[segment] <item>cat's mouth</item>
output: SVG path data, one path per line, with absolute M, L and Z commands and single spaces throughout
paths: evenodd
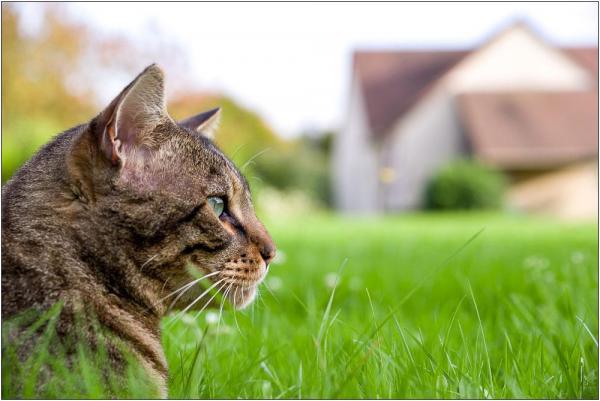
M 199 261 L 192 257 L 192 264 L 197 269 L 203 272 L 204 277 L 212 284 L 209 286 L 213 288 L 236 309 L 242 309 L 251 304 L 255 298 L 258 291 L 258 287 L 262 282 L 266 276 L 268 270 L 267 266 L 264 262 L 255 264 L 243 265 L 225 264 L 220 270 L 212 271 L 207 271 L 198 263 Z
M 258 287 L 265 277 L 267 270 L 265 265 L 264 267 L 252 269 L 247 268 L 243 269 L 223 269 L 219 276 L 223 277 L 227 284 L 221 292 L 236 309 L 242 309 L 247 306 L 255 299 Z
M 228 299 L 232 306 L 238 309 L 242 309 L 249 305 L 254 299 L 258 290 L 258 287 L 263 280 L 266 274 L 264 272 L 258 276 L 251 279 L 239 279 L 230 281 L 229 287 L 228 287 L 220 292 Z M 231 288 L 228 292 L 227 288 Z
M 239 291 L 235 291 L 228 299 L 231 304 L 237 309 L 242 309 L 252 303 L 256 296 L 258 284 L 254 285 L 246 286 L 241 286 L 237 287 Z

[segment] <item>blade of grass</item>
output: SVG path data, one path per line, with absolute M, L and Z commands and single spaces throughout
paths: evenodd
M 488 347 L 482 322 L 477 304 L 470 282 L 468 280 L 468 286 L 471 296 L 475 309 L 483 341 L 484 348 L 486 359 L 490 386 L 490 390 L 494 390 L 494 382 L 492 373 L 491 368 L 491 364 Z M 493 394 L 492 395 L 493 398 Z
M 346 363 L 348 370 L 353 360 L 360 351 L 381 329 L 392 317 L 396 312 L 418 289 L 436 273 L 445 266 L 457 255 L 476 239 L 485 229 L 484 227 L 471 236 L 466 242 L 445 259 L 419 282 L 411 291 L 403 297 L 400 301 L 382 320 L 369 335 L 367 340 L 362 342 L 357 346 Z M 339 392 L 349 379 L 348 374 L 346 376 L 342 383 L 334 394 L 333 398 L 337 398 Z
M 323 316 L 317 337 L 316 342 L 317 346 L 319 347 L 321 343 L 324 328 L 329 316 L 331 309 L 334 297 L 343 269 L 348 262 L 348 258 L 343 260 L 343 261 L 338 271 L 337 277 L 330 295 L 326 309 Z
M 581 318 L 578 316 L 576 316 L 576 319 L 582 324 L 584 328 L 591 338 L 597 349 L 599 346 L 598 340 L 594 337 L 594 336 L 589 328 L 582 318 Z

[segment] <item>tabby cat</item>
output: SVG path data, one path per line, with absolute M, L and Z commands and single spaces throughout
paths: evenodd
M 27 310 L 43 311 L 60 301 L 64 307 L 56 329 L 62 337 L 73 330 L 75 312 L 93 313 L 101 325 L 127 344 L 132 352 L 165 393 L 167 365 L 160 341 L 159 322 L 174 301 L 174 308 L 185 309 L 204 307 L 205 298 L 197 299 L 203 292 L 199 282 L 208 282 L 238 309 L 253 301 L 258 284 L 263 280 L 276 250 L 272 239 L 255 215 L 247 182 L 235 166 L 207 137 L 215 130 L 220 113 L 217 109 L 177 122 L 168 115 L 165 106 L 163 70 L 152 64 L 139 75 L 97 116 L 89 122 L 60 134 L 26 163 L 2 189 L 2 318 L 6 319 Z M 118 360 L 118 352 L 111 357 Z

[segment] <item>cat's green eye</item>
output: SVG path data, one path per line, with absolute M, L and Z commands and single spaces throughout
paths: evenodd
M 210 197 L 206 200 L 211 207 L 216 215 L 219 217 L 223 214 L 225 205 L 225 203 L 223 199 L 219 197 Z

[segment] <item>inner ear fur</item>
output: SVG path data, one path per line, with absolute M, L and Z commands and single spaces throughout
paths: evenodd
M 115 166 L 126 159 L 127 152 L 143 143 L 147 135 L 162 121 L 168 117 L 165 104 L 164 83 L 164 73 L 156 64 L 152 64 L 143 71 L 128 85 L 121 92 L 97 118 L 94 125 L 100 140 L 100 149 L 104 156 Z
M 66 161 L 72 187 L 71 192 L 83 201 L 95 201 L 96 193 L 109 190 L 101 187 L 109 185 L 116 170 L 107 166 L 123 166 L 129 152 L 151 142 L 150 134 L 160 122 L 170 118 L 166 112 L 164 90 L 164 74 L 158 66 L 153 63 L 143 71 L 119 93 L 103 111 L 88 124 L 84 131 L 73 144 Z M 147 153 L 137 151 L 138 159 Z

